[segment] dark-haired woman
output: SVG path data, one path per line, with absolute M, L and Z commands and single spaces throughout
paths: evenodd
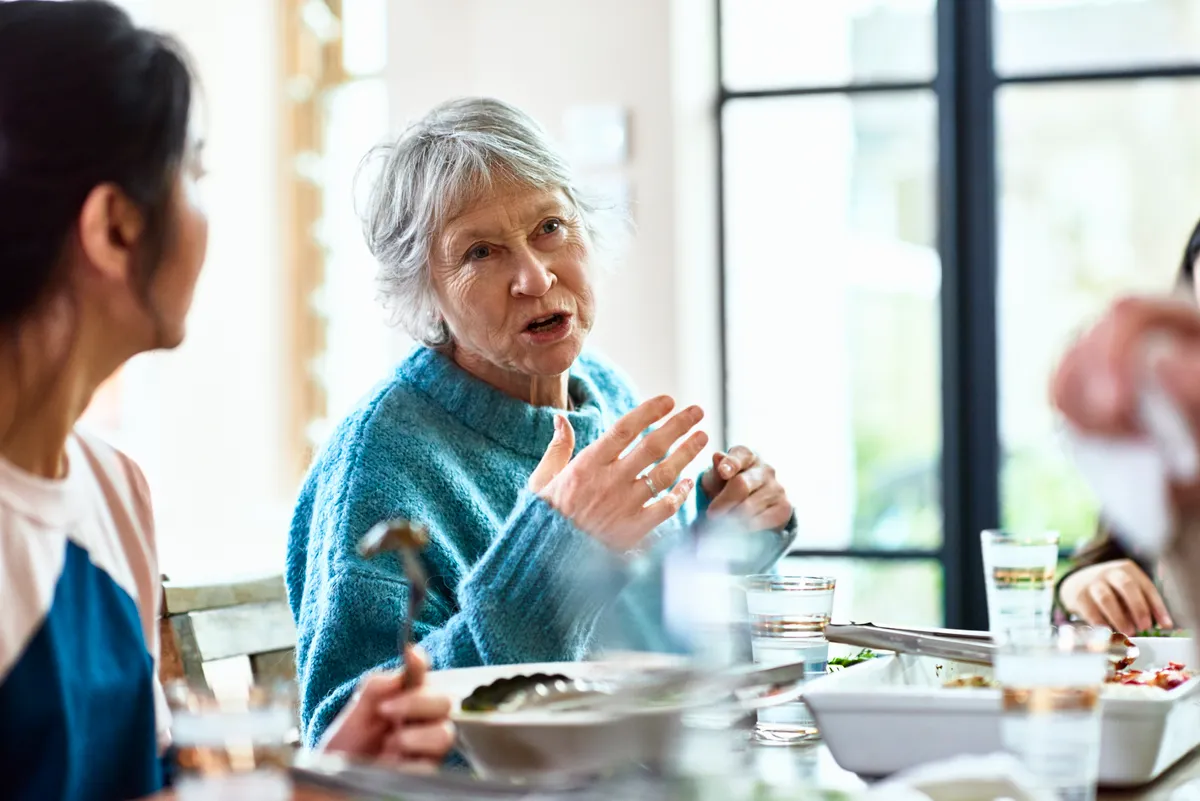
M 164 37 L 134 26 L 124 12 L 105 2 L 0 1 L 0 594 L 0 797 L 115 801 L 149 795 L 164 785 L 163 754 L 169 740 L 169 721 L 156 675 L 158 580 L 150 503 L 143 475 L 129 458 L 74 427 L 96 388 L 133 354 L 179 345 L 206 248 L 207 222 L 195 195 L 201 169 L 198 143 L 190 132 L 192 77 L 179 49 Z M 378 674 L 368 678 L 323 743 L 326 748 L 391 760 L 440 761 L 451 744 L 447 699 L 429 694 L 419 675 Z
M 1156 627 L 1172 629 L 1177 625 L 1160 590 L 1160 586 L 1151 576 L 1156 573 L 1155 566 L 1127 550 L 1109 531 L 1102 529 L 1098 535 L 1082 547 L 1076 556 L 1074 567 L 1060 580 L 1058 590 L 1058 606 L 1068 615 L 1094 625 L 1110 626 L 1119 631 L 1131 634 Z M 1181 297 L 1198 302 L 1194 273 L 1200 257 L 1200 223 L 1196 224 L 1186 246 L 1177 276 L 1177 288 Z

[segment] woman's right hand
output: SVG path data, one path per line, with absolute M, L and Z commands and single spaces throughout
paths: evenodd
M 1140 360 L 1148 335 L 1155 333 L 1166 334 L 1173 346 L 1156 361 L 1155 370 L 1165 390 L 1175 402 L 1190 425 L 1194 436 L 1200 431 L 1200 310 L 1193 304 L 1174 299 L 1126 298 L 1113 304 L 1099 322 L 1075 342 L 1066 353 L 1054 374 L 1051 390 L 1053 403 L 1076 428 L 1089 433 L 1114 437 L 1135 437 L 1141 435 L 1138 419 Z M 1172 492 L 1177 510 L 1187 514 L 1200 513 L 1200 484 L 1199 480 L 1188 485 L 1172 485 Z
M 645 402 L 623 417 L 610 429 L 573 459 L 574 433 L 565 415 L 556 416 L 554 437 L 529 480 L 529 488 L 583 531 L 614 550 L 623 551 L 636 547 L 653 529 L 674 515 L 695 486 L 691 479 L 678 480 L 680 473 L 696 458 L 709 441 L 705 432 L 693 432 L 672 453 L 670 448 L 696 426 L 704 416 L 698 405 L 685 408 L 643 439 L 626 454 L 628 447 L 648 428 L 671 412 L 675 401 L 666 395 Z M 649 485 L 660 491 L 672 488 L 659 498 Z M 649 482 L 640 476 L 653 466 L 647 474 Z
M 1132 560 L 1121 559 L 1088 566 L 1070 574 L 1062 582 L 1059 589 L 1060 601 L 1067 611 L 1081 617 L 1089 624 L 1110 627 L 1129 636 L 1152 628 L 1156 623 L 1163 628 L 1173 628 L 1174 624 L 1162 598 L 1150 577 Z

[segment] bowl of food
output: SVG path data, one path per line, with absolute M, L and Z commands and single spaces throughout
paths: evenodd
M 478 774 L 486 778 L 527 780 L 533 778 L 599 776 L 634 765 L 661 766 L 670 760 L 685 711 L 702 708 L 723 710 L 732 717 L 753 709 L 794 700 L 802 690 L 798 682 L 755 690 L 751 696 L 716 691 L 707 697 L 693 693 L 664 692 L 660 697 L 635 695 L 636 703 L 571 709 L 514 704 L 535 689 L 553 685 L 577 684 L 601 695 L 610 687 L 614 697 L 633 686 L 647 686 L 651 678 L 687 675 L 688 661 L 676 657 L 646 654 L 586 662 L 491 666 L 441 671 L 428 674 L 433 689 L 448 695 L 456 702 L 452 718 L 458 732 L 458 748 Z

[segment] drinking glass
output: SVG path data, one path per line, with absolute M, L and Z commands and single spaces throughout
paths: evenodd
M 826 674 L 829 645 L 824 633 L 831 616 L 835 584 L 834 577 L 782 576 L 772 574 L 751 576 L 745 580 L 747 610 L 749 617 L 753 661 L 765 665 L 805 663 L 805 681 Z M 788 745 L 805 743 L 819 738 L 815 721 L 805 702 L 800 700 L 759 711 L 754 733 L 755 740 L 763 744 Z
M 1109 666 L 1110 630 L 1101 627 L 1063 626 L 1056 629 L 1012 630 L 996 656 L 995 675 L 1002 688 L 1002 736 L 1006 748 L 1020 759 L 1042 789 L 1053 793 L 1063 801 L 1094 801 L 1098 776 L 1101 732 L 1100 696 Z
M 175 785 L 178 801 L 252 801 L 288 801 L 291 797 L 291 785 L 286 773 L 293 756 L 292 739 L 296 732 L 295 691 L 290 683 L 251 687 L 240 693 L 215 693 L 207 687 L 197 687 L 184 682 L 174 682 L 164 687 L 172 714 L 172 734 L 178 770 Z
M 999 639 L 1016 630 L 1039 630 L 1045 632 L 1051 627 L 1054 585 L 1058 554 L 1058 532 L 1046 532 L 1027 535 L 988 529 L 982 533 L 982 552 L 986 586 L 990 632 Z

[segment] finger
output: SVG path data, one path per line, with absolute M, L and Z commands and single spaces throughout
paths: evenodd
M 709 516 L 715 516 L 728 513 L 741 504 L 764 485 L 770 477 L 767 469 L 760 465 L 738 474 L 728 481 L 717 497 L 713 499 L 708 509 Z
M 784 496 L 765 509 L 761 513 L 751 520 L 751 526 L 753 531 L 774 531 L 781 530 L 791 518 L 794 511 L 791 502 Z
M 663 489 L 673 485 L 683 471 L 699 454 L 707 444 L 708 436 L 704 431 L 694 433 L 668 456 L 647 474 L 655 488 Z M 647 485 L 646 494 L 650 496 L 650 490 Z
M 388 736 L 385 748 L 387 752 L 404 760 L 425 759 L 442 759 L 454 745 L 455 735 L 453 725 L 447 722 L 409 725 L 398 728 Z
M 575 439 L 573 428 L 565 415 L 556 415 L 554 419 L 555 430 L 552 439 L 539 463 L 528 480 L 528 489 L 534 493 L 540 493 L 550 481 L 562 471 L 570 461 L 574 453 Z
M 1136 572 L 1132 575 L 1141 587 L 1142 591 L 1150 606 L 1154 620 L 1161 626 L 1169 629 L 1175 626 L 1165 602 L 1153 581 L 1141 568 L 1136 568 Z
M 743 501 L 729 510 L 728 514 L 736 515 L 749 522 L 761 514 L 768 508 L 783 500 L 786 496 L 784 489 L 778 484 L 764 481 L 762 485 L 754 491 Z
M 1073 614 L 1079 617 L 1088 624 L 1094 626 L 1112 626 L 1097 604 L 1088 594 L 1084 592 L 1068 610 Z
M 623 461 L 626 467 L 635 475 L 641 474 L 645 468 L 662 460 L 668 455 L 672 446 L 689 431 L 700 422 L 704 415 L 703 410 L 698 406 L 693 405 L 679 412 L 659 428 L 646 436 Z
M 694 481 L 688 477 L 677 483 L 671 490 L 656 501 L 644 507 L 640 515 L 638 528 L 643 532 L 649 532 L 676 514 L 692 491 L 694 487 Z
M 423 687 L 429 667 L 429 659 L 423 648 L 417 645 L 409 645 L 406 652 L 407 656 L 405 662 L 406 669 L 403 684 L 404 689 L 410 690 Z
M 360 682 L 354 694 L 354 700 L 362 700 L 373 708 L 386 698 L 400 691 L 403 685 L 402 676 L 402 671 L 389 670 L 369 673 Z
M 439 721 L 448 719 L 452 706 L 452 701 L 448 696 L 427 692 L 410 692 L 385 700 L 379 707 L 379 713 L 397 725 L 410 721 Z
M 1106 623 L 1116 631 L 1125 634 L 1133 633 L 1132 628 L 1133 621 L 1129 619 L 1128 615 L 1113 589 L 1105 582 L 1096 582 L 1089 588 L 1088 593 L 1097 606 Z
M 1149 603 L 1140 584 L 1129 574 L 1128 569 L 1113 571 L 1108 580 L 1110 585 L 1125 608 L 1134 630 L 1126 633 L 1135 633 L 1151 629 L 1153 621 Z M 1130 565 L 1130 569 L 1141 571 L 1135 566 Z
M 650 426 L 667 415 L 674 406 L 674 401 L 670 396 L 662 395 L 647 401 L 622 417 L 602 436 L 579 455 L 581 459 L 598 461 L 604 463 L 614 461 Z
M 1145 343 L 1145 335 L 1154 330 L 1165 331 L 1175 335 L 1193 339 L 1200 337 L 1200 315 L 1194 305 L 1174 299 L 1129 297 L 1118 301 L 1113 307 L 1108 320 L 1097 329 L 1098 358 L 1092 378 L 1100 386 L 1100 393 L 1109 395 L 1114 423 L 1122 427 L 1128 426 L 1134 418 L 1137 397 L 1141 350 Z
M 743 446 L 734 446 L 717 467 L 719 476 L 727 481 L 739 473 L 757 464 L 759 460 L 754 452 Z

